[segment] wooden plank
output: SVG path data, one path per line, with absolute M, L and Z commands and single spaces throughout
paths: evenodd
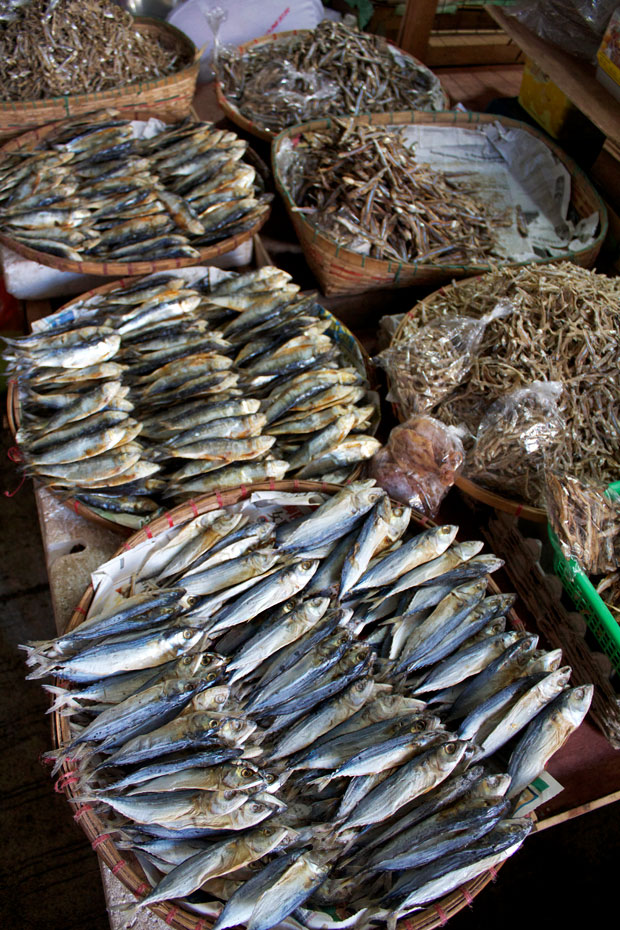
M 466 35 L 457 37 L 446 33 L 433 33 L 430 38 L 426 55 L 425 62 L 430 69 L 446 67 L 488 66 L 514 64 L 524 61 L 523 51 L 505 36 L 504 41 L 496 34 L 477 36 Z
M 537 36 L 515 19 L 493 5 L 485 7 L 493 18 L 520 47 L 603 133 L 616 143 L 620 144 L 620 103 L 596 80 L 594 67 L 584 60 L 575 57 L 552 45 Z
M 433 26 L 437 5 L 437 0 L 408 0 L 403 17 L 397 44 L 405 51 L 425 62 L 430 34 Z
M 542 820 L 537 821 L 535 832 L 539 832 L 546 829 L 577 817 L 620 800 L 620 790 L 600 798 Z

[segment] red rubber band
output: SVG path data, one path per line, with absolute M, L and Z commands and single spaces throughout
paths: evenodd
M 196 921 L 194 930 L 206 930 L 207 926 L 206 922 L 201 918 Z
M 497 876 L 498 874 L 495 868 L 491 866 L 488 870 L 491 877 L 494 882 L 497 880 Z
M 54 765 L 54 759 L 48 756 L 44 751 L 39 754 L 38 760 L 40 764 L 50 766 Z
M 298 479 L 294 479 L 294 488 L 297 490 L 299 487 L 299 483 Z
M 192 499 L 188 501 L 188 502 L 196 518 L 199 514 L 197 507 L 194 500 Z
M 88 615 L 87 614 L 87 610 L 86 610 L 79 605 L 78 605 L 74 608 L 74 612 L 76 612 L 80 613 L 84 616 Z
M 143 882 L 135 889 L 134 894 L 139 897 L 146 895 L 150 889 L 149 885 Z
M 269 489 L 273 491 L 275 488 L 275 482 L 273 478 L 270 478 L 269 483 Z
M 523 505 L 518 505 L 515 511 L 515 517 L 519 517 L 523 509 Z
M 465 886 L 463 886 L 461 890 L 464 897 L 469 907 L 470 906 L 471 907 L 473 903 L 474 898 L 473 897 Z
M 94 839 L 91 844 L 91 847 L 95 850 L 104 842 L 110 838 L 110 834 L 104 834 L 101 834 Z
M 23 456 L 18 446 L 16 445 L 11 447 L 7 451 L 7 456 L 9 460 L 15 463 L 21 463 L 23 460 Z
M 172 906 L 170 910 L 165 919 L 165 922 L 170 926 L 174 920 L 179 909 L 177 906 Z
M 14 496 L 20 491 L 24 484 L 26 480 L 26 476 L 24 475 L 17 486 L 13 491 L 3 491 L 3 495 L 8 498 L 12 498 Z
M 126 861 L 122 859 L 120 859 L 120 860 L 116 862 L 114 866 L 111 868 L 111 872 L 115 875 L 126 865 Z
M 131 543 L 127 542 L 125 543 L 124 544 L 124 549 L 127 551 L 129 551 L 132 547 Z
M 73 818 L 75 821 L 79 820 L 82 815 L 88 812 L 93 810 L 92 805 L 86 804 L 81 807 L 74 813 Z
M 434 906 L 436 911 L 439 916 L 441 926 L 445 926 L 447 923 L 449 918 L 444 909 L 440 905 L 436 904 Z
M 240 485 L 241 493 L 241 497 L 243 498 L 247 497 L 249 493 L 248 490 L 247 486 L 243 484 Z
M 216 490 L 215 493 L 216 499 L 218 503 L 218 505 L 221 509 L 223 506 L 223 499 L 221 494 L 219 490 Z
M 168 512 L 167 511 L 165 515 L 168 521 L 170 527 L 174 527 L 174 521 L 170 513 Z
M 79 505 L 77 500 L 73 499 L 72 502 L 74 511 L 78 516 L 79 514 Z
M 152 539 L 153 538 L 153 534 L 149 527 L 148 526 L 144 528 L 145 535 L 146 535 L 148 539 Z

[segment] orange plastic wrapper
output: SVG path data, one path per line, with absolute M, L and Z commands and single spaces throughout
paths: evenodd
M 374 455 L 369 466 L 370 476 L 395 499 L 430 517 L 434 517 L 438 512 L 441 502 L 463 467 L 465 454 L 462 442 L 454 429 L 427 415 L 416 415 L 391 431 L 387 444 Z

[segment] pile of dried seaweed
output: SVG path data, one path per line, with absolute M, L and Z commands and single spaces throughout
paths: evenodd
M 137 31 L 132 16 L 111 0 L 33 0 L 18 8 L 16 17 L 0 28 L 0 100 L 36 100 L 62 95 L 101 91 L 141 80 L 158 79 L 174 72 L 185 64 L 180 50 L 167 48 L 153 38 Z

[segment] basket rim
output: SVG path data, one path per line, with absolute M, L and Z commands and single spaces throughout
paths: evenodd
M 382 278 L 387 274 L 394 274 L 394 285 L 403 273 L 419 274 L 437 272 L 447 275 L 475 275 L 494 270 L 498 267 L 519 267 L 535 264 L 548 264 L 553 261 L 568 260 L 576 262 L 594 252 L 593 261 L 601 247 L 607 234 L 609 223 L 607 209 L 601 196 L 581 167 L 553 141 L 545 137 L 542 132 L 526 123 L 507 117 L 475 112 L 440 111 L 434 112 L 408 110 L 381 113 L 361 114 L 356 117 L 328 117 L 294 125 L 283 130 L 273 140 L 271 155 L 272 167 L 276 187 L 294 224 L 302 230 L 308 241 L 360 265 L 370 280 L 373 270 Z M 499 123 L 505 126 L 524 130 L 544 143 L 560 160 L 571 176 L 571 181 L 577 180 L 586 187 L 595 204 L 599 217 L 599 232 L 588 247 L 550 258 L 539 258 L 515 262 L 500 260 L 483 264 L 451 264 L 438 261 L 431 263 L 398 261 L 394 259 L 370 258 L 338 244 L 330 237 L 313 225 L 300 213 L 280 172 L 278 157 L 285 140 L 308 132 L 330 128 L 335 119 L 350 119 L 355 124 L 402 126 L 409 124 L 423 125 L 427 124 L 468 125 L 474 127 L 489 123 Z M 571 203 L 573 186 L 571 182 Z
M 215 84 L 215 91 L 217 100 L 227 116 L 247 131 L 266 141 L 271 141 L 277 138 L 279 131 L 267 129 L 255 123 L 243 114 L 236 104 L 231 101 L 226 95 L 219 77 L 216 73 Z M 313 29 L 294 29 L 264 35 L 240 44 L 236 46 L 236 50 L 241 56 L 255 46 L 313 32 Z M 443 112 L 448 110 L 450 103 L 450 98 L 438 75 L 434 72 L 417 57 L 399 47 L 392 41 L 382 36 L 376 36 L 377 39 L 382 40 L 385 45 L 394 48 L 401 56 L 430 71 L 437 80 L 440 88 L 445 106 Z
M 125 262 L 117 261 L 74 261 L 34 249 L 14 239 L 4 232 L 0 232 L 0 243 L 27 259 L 60 271 L 106 277 L 116 277 L 135 276 L 180 268 L 212 260 L 235 249 L 255 236 L 265 224 L 271 213 L 271 204 L 266 204 L 260 216 L 248 230 L 221 240 L 209 246 L 198 249 L 200 257 L 174 258 Z M 4 156 L 28 147 L 45 138 L 58 127 L 59 121 L 53 121 L 30 129 L 0 144 L 0 163 Z M 123 107 L 113 107 L 133 111 L 136 120 L 154 117 L 166 123 L 176 122 L 170 119 L 165 119 L 159 111 L 151 106 L 133 102 Z M 93 113 L 102 107 L 98 106 Z
M 92 522 L 112 530 L 127 537 L 137 531 L 133 528 L 106 516 L 94 509 L 72 497 L 65 497 L 42 483 L 39 485 L 45 488 L 53 497 L 77 514 Z M 331 311 L 321 304 L 321 311 L 331 319 L 331 325 L 343 330 L 346 336 L 353 340 L 364 364 L 370 392 L 376 389 L 376 370 L 371 358 L 357 336 Z M 7 380 L 7 399 L 6 404 L 8 425 L 14 440 L 21 421 L 19 394 L 19 377 L 13 377 Z M 72 298 L 55 312 L 59 314 L 73 306 L 92 297 L 105 294 L 130 283 L 135 282 L 136 278 L 129 276 L 100 285 Z M 352 473 L 346 483 L 355 480 L 361 474 L 362 463 Z M 376 429 L 380 422 L 380 405 L 377 405 L 377 413 L 379 417 Z M 226 489 L 212 493 L 224 494 Z M 149 525 L 150 521 L 146 520 L 144 525 Z M 291 481 L 303 479 L 287 479 Z
M 123 857 L 91 806 L 76 800 L 79 766 L 73 767 L 74 759 L 66 759 L 54 787 L 57 792 L 64 792 L 69 803 L 78 805 L 72 815 L 87 835 L 94 850 L 127 889 L 140 899 L 152 888 L 130 850 Z M 205 512 L 234 504 L 249 497 L 256 490 L 309 490 L 338 493 L 342 486 L 300 479 L 264 482 L 224 491 L 205 494 L 179 505 L 132 534 L 116 552 L 116 556 L 144 541 Z M 502 862 L 412 915 L 399 919 L 395 926 L 401 930 L 430 930 L 445 925 L 446 919 L 464 908 L 495 876 L 504 863 Z M 214 922 L 212 918 L 201 918 L 171 901 L 164 901 L 148 906 L 156 915 L 163 918 L 167 924 L 180 930 L 210 930 Z M 94 594 L 93 586 L 90 582 L 70 618 L 66 630 L 70 631 L 84 621 Z M 68 719 L 56 711 L 53 715 L 52 733 L 55 745 L 59 747 L 69 734 Z M 414 512 L 411 518 L 421 525 L 437 525 L 433 521 Z M 500 591 L 491 576 L 489 582 L 491 588 Z
M 32 98 L 21 101 L 0 100 L 0 111 L 12 111 L 18 116 L 28 109 L 43 111 L 51 105 L 69 101 L 73 103 L 102 101 L 108 96 L 120 93 L 127 93 L 134 89 L 140 93 L 165 86 L 173 80 L 198 73 L 200 62 L 197 57 L 199 50 L 189 36 L 167 21 L 145 16 L 133 16 L 134 24 L 138 30 L 142 26 L 173 37 L 184 47 L 190 60 L 180 68 L 163 77 L 136 81 L 127 84 L 115 86 L 103 91 L 92 91 L 75 94 L 65 94 L 37 99 Z

